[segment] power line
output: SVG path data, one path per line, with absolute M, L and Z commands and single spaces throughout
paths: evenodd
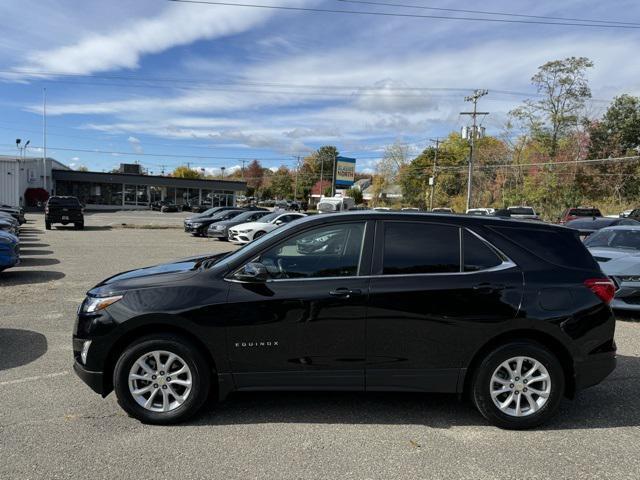
M 612 24 L 640 26 L 640 23 L 615 21 L 611 20 L 599 20 L 579 18 L 560 17 L 537 15 L 521 14 L 502 12 L 475 10 L 436 7 L 432 7 L 417 5 L 403 4 L 384 2 L 379 2 L 360 0 L 336 0 L 345 3 L 350 3 L 380 6 L 387 6 L 425 10 L 454 12 L 461 13 L 467 13 L 487 15 L 493 15 L 511 17 L 567 21 L 576 22 L 586 22 Z
M 313 13 L 321 13 L 344 14 L 373 16 L 449 20 L 502 23 L 567 26 L 598 28 L 633 29 L 639 29 L 640 26 L 615 24 L 604 24 L 569 22 L 553 22 L 541 20 L 527 20 L 505 19 L 473 17 L 457 17 L 441 15 L 432 15 L 369 11 L 357 10 L 347 10 L 304 7 L 297 7 L 253 4 L 247 3 L 235 3 L 204 0 L 166 0 L 177 3 L 199 4 L 223 6 L 291 11 L 299 11 Z

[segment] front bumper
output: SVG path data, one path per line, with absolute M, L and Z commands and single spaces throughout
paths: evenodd
M 216 230 L 208 229 L 207 232 L 207 236 L 211 238 L 228 238 L 228 232 L 225 230 Z
M 251 239 L 249 237 L 247 233 L 240 233 L 236 231 L 230 230 L 229 232 L 228 239 L 231 243 L 236 244 L 245 244 L 250 243 Z

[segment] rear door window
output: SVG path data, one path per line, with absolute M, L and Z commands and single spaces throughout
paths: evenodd
M 411 222 L 385 222 L 384 229 L 383 275 L 406 274 L 443 273 L 460 272 L 460 232 L 458 227 L 438 224 Z

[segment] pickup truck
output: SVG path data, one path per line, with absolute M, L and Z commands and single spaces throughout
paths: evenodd
M 45 226 L 46 230 L 50 230 L 53 223 L 59 223 L 66 225 L 73 223 L 76 229 L 84 229 L 84 210 L 78 198 L 70 196 L 51 196 L 48 200 L 45 206 Z

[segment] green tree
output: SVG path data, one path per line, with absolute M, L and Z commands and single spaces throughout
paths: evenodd
M 589 123 L 588 130 L 591 142 L 589 151 L 591 158 L 605 158 L 611 156 L 637 155 L 636 149 L 640 144 L 640 98 L 625 94 L 615 98 L 608 108 L 602 119 Z
M 356 204 L 357 205 L 359 205 L 363 203 L 363 196 L 362 191 L 358 188 L 351 188 L 346 191 L 346 196 L 352 198 Z
M 550 61 L 539 67 L 538 71 L 530 80 L 536 88 L 539 98 L 526 100 L 521 106 L 511 111 L 511 116 L 528 128 L 530 135 L 544 146 L 547 154 L 552 158 L 556 157 L 560 139 L 574 129 L 578 124 L 586 102 L 591 96 L 586 73 L 589 68 L 593 67 L 593 62 L 586 57 L 571 57 L 561 60 Z
M 271 179 L 271 189 L 276 197 L 280 199 L 286 199 L 291 197 L 293 193 L 293 179 L 289 170 L 285 166 L 281 166 L 274 174 Z

